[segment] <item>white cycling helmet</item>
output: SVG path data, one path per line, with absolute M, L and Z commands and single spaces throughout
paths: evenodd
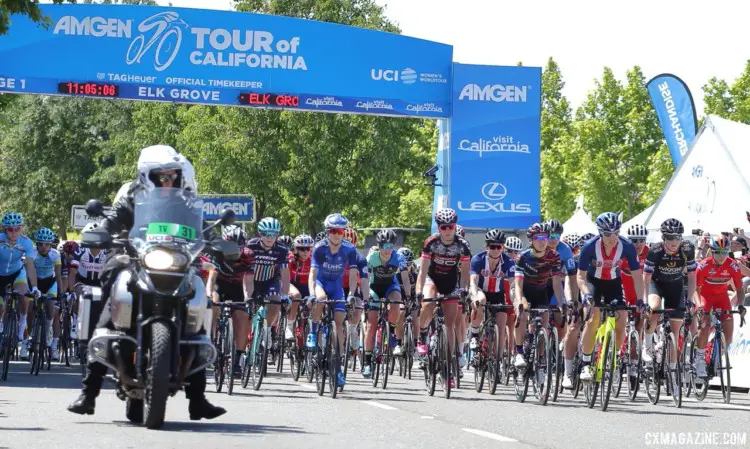
M 648 231 L 645 226 L 640 224 L 636 224 L 628 227 L 627 234 L 628 238 L 645 239 L 648 235 Z
M 82 231 L 82 233 L 84 233 L 92 231 L 98 228 L 99 227 L 99 223 L 97 222 L 92 222 L 85 225 Z
M 517 237 L 513 236 L 510 236 L 506 238 L 505 242 L 505 246 L 507 250 L 518 251 L 522 251 L 523 249 L 523 245 L 521 240 Z
M 166 145 L 154 145 L 141 150 L 137 165 L 139 180 L 149 190 L 156 188 L 155 179 L 156 173 L 171 170 L 177 170 L 178 177 L 175 181 L 174 186 L 182 188 L 187 188 L 185 180 L 186 158 L 171 147 Z M 194 176 L 194 171 L 191 164 L 187 169 L 191 172 L 193 180 L 190 189 L 195 185 Z

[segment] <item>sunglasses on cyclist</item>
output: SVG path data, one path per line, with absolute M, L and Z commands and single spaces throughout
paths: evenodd
M 20 232 L 22 228 L 22 226 L 5 226 L 4 228 L 6 232 Z
M 273 231 L 261 231 L 260 234 L 263 237 L 278 237 L 278 233 Z
M 502 250 L 504 247 L 504 245 L 500 244 L 490 244 L 488 245 L 487 245 L 490 250 Z
M 171 174 L 160 174 L 159 173 L 158 178 L 160 182 L 165 182 L 169 181 L 173 182 L 177 179 L 178 175 L 179 174 L 173 173 Z
M 718 255 L 728 255 L 730 251 L 728 250 L 730 249 L 726 249 L 722 250 L 712 250 L 713 254 Z
M 663 237 L 665 241 L 677 241 L 682 239 L 682 235 L 678 234 L 665 234 Z
M 342 235 L 344 234 L 344 230 L 342 229 L 331 229 L 329 230 L 328 231 L 329 235 Z
M 456 224 L 449 224 L 445 225 L 441 225 L 439 226 L 439 230 L 443 231 L 456 229 L 455 228 L 456 226 Z
M 646 242 L 646 239 L 644 238 L 631 238 L 631 242 L 634 244 L 641 244 Z
M 606 237 L 611 237 L 618 236 L 620 232 L 616 231 L 614 232 L 600 232 L 601 236 Z
M 381 244 L 379 248 L 382 250 L 390 250 L 394 249 L 394 245 L 389 243 Z
M 311 251 L 311 247 L 297 247 L 296 250 L 299 251 L 308 252 L 306 251 Z
M 533 240 L 540 241 L 548 241 L 550 237 L 548 235 L 544 234 L 540 234 L 533 236 Z
M 551 233 L 549 236 L 549 239 L 553 239 L 558 240 L 560 239 L 560 234 L 555 233 Z

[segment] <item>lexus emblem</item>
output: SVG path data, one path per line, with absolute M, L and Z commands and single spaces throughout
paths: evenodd
M 505 186 L 498 182 L 490 182 L 483 185 L 481 191 L 482 195 L 488 200 L 495 201 L 499 201 L 503 199 L 507 194 L 507 190 Z

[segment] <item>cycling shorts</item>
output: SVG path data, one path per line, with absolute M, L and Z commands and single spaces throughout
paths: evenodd
M 598 307 L 604 305 L 609 305 L 613 301 L 617 300 L 617 305 L 624 305 L 625 301 L 623 293 L 622 283 L 621 279 L 602 280 L 602 279 L 592 277 L 588 277 L 587 282 L 589 286 L 589 289 L 593 297 L 593 306 Z
M 722 311 L 721 322 L 731 318 L 731 304 L 727 293 L 722 294 L 708 295 L 701 295 L 701 299 L 703 304 L 701 308 L 707 314 L 716 309 L 721 309 Z
M 222 279 L 216 279 L 216 287 L 219 297 L 219 302 L 240 302 L 244 301 L 244 295 L 243 284 L 241 283 L 230 282 Z
M 344 299 L 344 290 L 342 286 L 342 281 L 341 279 L 333 281 L 325 281 L 318 279 L 316 281 L 316 286 L 324 290 L 328 300 L 340 300 Z M 334 312 L 346 312 L 346 303 L 334 303 Z
M 425 286 L 430 285 L 435 286 L 437 293 L 441 294 L 445 296 L 458 296 L 459 288 L 457 284 L 440 279 L 437 282 L 428 275 L 425 282 Z M 453 304 L 458 302 L 458 298 L 454 300 L 444 301 L 443 304 Z
M 656 295 L 663 299 L 663 309 L 671 309 L 680 310 L 684 309 L 683 292 L 683 284 L 682 280 L 677 282 L 658 283 L 652 280 L 649 286 L 649 295 Z
M 505 305 L 507 304 L 504 291 L 499 292 L 484 292 L 487 302 L 487 304 L 498 305 Z
M 6 276 L 0 276 L 0 297 L 5 295 L 6 288 L 10 285 L 14 286 L 18 284 L 27 283 L 27 278 L 25 268 L 23 268 L 16 272 Z
M 279 280 L 275 280 L 263 281 L 255 281 L 254 284 L 253 297 L 257 299 L 262 299 L 266 297 L 271 296 L 280 295 L 281 289 Z
M 290 285 L 293 285 L 297 290 L 300 294 L 302 298 L 310 296 L 309 288 L 309 284 L 301 284 L 293 283 Z
M 536 309 L 548 308 L 550 304 L 550 300 L 546 286 L 541 288 L 536 287 L 532 287 L 528 284 L 523 286 L 523 295 L 526 299 L 528 303 L 529 308 Z
M 56 298 L 58 295 L 58 286 L 56 281 L 56 277 L 52 276 L 54 277 L 50 277 L 42 279 L 38 279 L 38 287 L 39 291 L 43 294 L 47 294 Z

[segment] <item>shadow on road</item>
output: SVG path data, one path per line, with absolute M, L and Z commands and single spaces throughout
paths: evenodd
M 47 428 L 37 427 L 4 427 L 0 426 L 0 431 L 44 431 L 48 430 Z
M 160 430 L 163 431 L 205 433 L 212 433 L 232 435 L 273 434 L 308 434 L 310 433 L 298 427 L 282 426 L 273 426 L 253 424 L 222 423 L 218 422 L 194 422 L 186 421 L 184 422 L 165 422 L 164 427 Z M 81 421 L 73 423 L 77 425 L 81 424 L 110 425 L 121 427 L 142 427 L 127 421 L 99 422 L 91 422 Z
M 80 370 L 80 366 L 76 365 L 69 367 L 53 363 L 50 371 L 40 370 L 39 376 L 33 376 L 29 374 L 30 366 L 28 362 L 22 361 L 17 362 L 12 362 L 9 369 L 8 377 L 6 382 L 0 382 L 3 387 L 18 388 L 45 388 L 68 389 L 76 389 L 80 388 L 81 375 Z

